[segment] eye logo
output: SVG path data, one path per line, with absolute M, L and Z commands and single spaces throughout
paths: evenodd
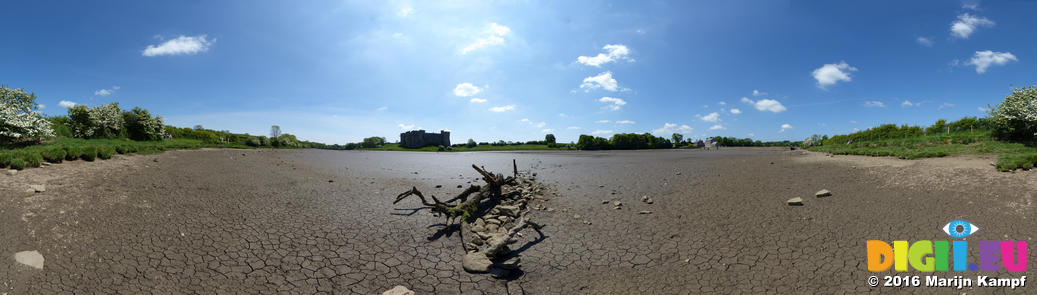
M 972 224 L 967 221 L 961 220 L 952 220 L 943 227 L 943 231 L 952 237 L 957 238 L 962 238 L 970 235 L 978 231 L 979 227 Z

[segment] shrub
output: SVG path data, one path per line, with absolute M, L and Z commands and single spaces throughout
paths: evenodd
M 96 150 L 98 150 L 98 157 L 105 160 L 111 159 L 115 153 L 115 152 L 114 148 L 110 147 L 100 147 Z
M 11 164 L 10 163 L 13 157 L 13 155 L 9 153 L 4 152 L 0 152 L 0 168 L 6 167 Z
M 128 145 L 117 145 L 119 146 L 115 146 L 115 149 L 116 153 L 121 154 L 127 154 L 128 152 Z
M 135 140 L 147 141 L 152 140 L 161 140 L 164 132 L 164 124 L 161 116 L 152 117 L 148 111 L 139 107 L 135 107 L 130 111 L 123 113 L 123 120 L 125 124 L 125 130 L 129 138 Z
M 40 153 L 47 162 L 54 163 L 61 163 L 64 159 L 66 155 L 66 151 L 60 147 L 53 147 L 55 148 L 46 149 Z
M 24 161 L 26 167 L 40 167 L 44 160 L 42 156 L 37 152 L 23 152 L 21 157 Z
M 1030 86 L 1014 89 L 1012 93 L 1006 97 L 1002 103 L 992 108 L 989 112 L 989 117 L 994 127 L 995 134 L 998 138 L 1010 140 L 1029 142 L 1033 142 L 1037 136 L 1037 87 Z
M 53 136 L 53 131 L 50 122 L 43 118 L 37 110 L 39 106 L 35 101 L 35 95 L 27 93 L 21 89 L 11 89 L 4 86 L 0 86 L 0 143 L 9 143 L 21 141 L 38 141 L 43 138 Z
M 97 106 L 92 108 L 88 108 L 83 105 L 78 105 L 68 108 L 69 126 L 76 137 L 85 138 L 117 138 L 121 134 L 123 125 L 123 118 L 117 103 L 109 103 L 111 104 Z
M 81 149 L 81 151 L 80 158 L 87 161 L 94 161 L 98 155 L 98 151 L 97 147 L 93 146 L 86 146 Z
M 80 158 L 82 154 L 82 148 L 77 146 L 65 146 L 64 149 L 66 153 L 65 160 L 75 160 Z
M 10 168 L 18 170 L 22 170 L 24 169 L 26 165 L 25 161 L 21 158 L 13 158 L 10 162 Z
M 246 145 L 254 147 L 258 147 L 262 145 L 262 143 L 260 139 L 253 137 L 254 138 L 250 138 L 246 141 Z

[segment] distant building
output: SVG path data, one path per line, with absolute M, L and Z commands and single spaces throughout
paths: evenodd
M 400 147 L 409 148 L 418 148 L 426 146 L 450 146 L 450 132 L 444 130 L 439 133 L 428 133 L 423 130 L 417 130 L 415 131 L 409 131 L 400 134 Z

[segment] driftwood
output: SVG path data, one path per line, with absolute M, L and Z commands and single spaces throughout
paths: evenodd
M 513 176 L 505 177 L 500 174 L 493 174 L 478 166 L 471 165 L 481 176 L 486 185 L 471 185 L 456 196 L 443 202 L 433 195 L 426 196 L 415 187 L 398 195 L 392 204 L 396 204 L 411 196 L 419 198 L 424 206 L 437 216 L 441 215 L 445 217 L 447 228 L 458 224 L 463 229 L 471 229 L 473 221 L 480 220 L 477 224 L 482 223 L 482 218 L 493 218 L 488 212 L 496 212 L 510 208 L 511 212 L 508 220 L 515 221 L 510 228 L 504 228 L 506 222 L 499 223 L 500 228 L 496 231 L 482 229 L 472 231 L 486 241 L 478 243 L 482 247 L 478 247 L 466 243 L 463 236 L 461 240 L 462 246 L 470 255 L 478 253 L 484 255 L 491 260 L 507 256 L 510 252 L 507 245 L 515 242 L 515 236 L 522 230 L 529 227 L 539 230 L 542 226 L 529 220 L 527 216 L 522 216 L 522 210 L 528 200 L 532 199 L 532 195 L 530 187 L 522 187 L 519 183 L 537 188 L 530 181 L 520 180 L 516 162 L 513 160 Z M 501 193 L 506 186 L 514 186 L 507 195 Z M 518 205 L 504 206 L 492 210 L 503 202 Z M 477 269 L 465 265 L 466 269 Z M 482 228 L 481 224 L 475 227 Z

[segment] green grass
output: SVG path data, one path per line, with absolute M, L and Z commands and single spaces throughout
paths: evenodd
M 995 140 L 988 131 L 978 131 L 974 133 L 964 132 L 940 135 L 911 137 L 906 138 L 860 141 L 849 143 L 829 143 L 822 146 L 812 146 L 809 150 L 841 155 L 889 156 L 905 159 L 914 159 L 974 154 L 983 155 L 999 155 L 997 167 L 1001 171 L 1009 171 L 1017 169 L 1031 169 L 1037 162 L 1037 147 L 1029 146 L 1019 143 L 1012 143 Z
M 549 147 L 546 145 L 522 144 L 516 145 L 505 145 L 501 146 L 487 145 L 479 145 L 471 148 L 463 146 L 444 149 L 444 152 L 461 152 L 484 151 L 505 151 L 528 150 L 568 150 L 567 146 L 560 146 L 553 148 Z M 415 149 L 399 147 L 399 144 L 386 144 L 378 148 L 364 148 L 360 150 L 398 151 L 423 151 L 434 152 L 438 151 L 438 147 L 430 146 Z
M 253 149 L 243 144 L 206 143 L 201 140 L 187 139 L 167 139 L 159 141 L 134 141 L 126 139 L 94 139 L 58 138 L 51 141 L 36 145 L 20 148 L 13 148 L 0 147 L 0 168 L 9 167 L 20 170 L 26 167 L 39 167 L 43 161 L 54 163 L 76 160 L 94 161 L 98 158 L 104 160 L 112 158 L 116 154 L 154 154 L 169 150 L 196 149 L 209 147 L 214 148 L 234 148 Z

